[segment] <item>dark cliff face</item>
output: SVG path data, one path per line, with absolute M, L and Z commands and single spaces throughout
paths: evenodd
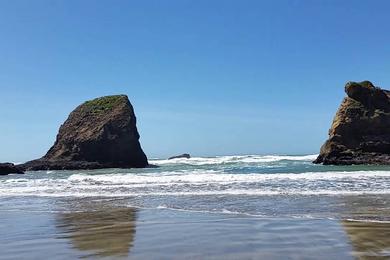
M 358 164 L 390 164 L 390 92 L 376 87 L 370 81 L 366 81 L 358 83 L 354 82 L 346 83 L 345 90 L 347 96 L 342 102 L 335 116 L 331 127 L 329 131 L 329 138 L 321 148 L 319 156 L 313 163 L 317 163 L 341 165 Z
M 0 175 L 17 174 L 22 174 L 24 173 L 22 168 L 18 166 L 11 163 L 0 163 Z
M 50 169 L 86 169 L 116 167 L 120 168 L 145 167 L 148 165 L 147 159 L 139 143 L 139 134 L 136 127 L 136 119 L 133 108 L 126 95 L 116 95 L 103 97 L 88 101 L 79 106 L 70 114 L 68 118 L 60 128 L 55 143 L 50 149 L 45 156 L 40 159 L 26 163 L 24 167 L 31 170 Z

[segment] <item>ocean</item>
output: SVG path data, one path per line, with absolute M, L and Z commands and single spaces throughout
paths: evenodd
M 148 162 L 159 167 L 140 169 L 110 169 L 75 171 L 48 171 L 28 172 L 24 175 L 0 176 L 0 259 L 62 259 L 92 257 L 97 258 L 167 259 L 363 259 L 372 257 L 390 259 L 390 166 L 328 166 L 311 164 L 317 155 L 246 155 L 238 156 L 198 157 L 172 160 L 153 159 Z

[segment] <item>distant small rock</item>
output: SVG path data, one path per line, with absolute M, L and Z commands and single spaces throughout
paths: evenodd
M 169 157 L 168 160 L 182 158 L 190 159 L 191 158 L 190 154 L 186 153 L 183 154 L 175 156 Z
M 0 175 L 17 174 L 24 174 L 23 169 L 18 166 L 17 166 L 12 163 L 0 163 Z

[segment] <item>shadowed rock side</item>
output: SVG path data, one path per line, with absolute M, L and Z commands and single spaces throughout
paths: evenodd
M 17 174 L 22 174 L 24 173 L 22 168 L 13 164 L 14 163 L 0 163 L 0 175 Z
M 339 165 L 362 164 L 390 164 L 390 92 L 376 87 L 370 81 L 366 81 L 358 83 L 352 82 L 346 83 L 345 90 L 347 96 L 342 102 L 336 114 L 329 132 L 329 138 L 321 148 L 319 156 L 313 163 L 318 163 Z
M 116 95 L 98 98 L 84 103 L 76 108 L 60 128 L 55 143 L 50 149 L 45 156 L 40 159 L 28 162 L 22 165 L 26 170 L 42 170 L 81 169 L 146 167 L 148 165 L 147 158 L 142 149 L 139 142 L 139 134 L 136 127 L 136 118 L 132 107 L 126 95 Z

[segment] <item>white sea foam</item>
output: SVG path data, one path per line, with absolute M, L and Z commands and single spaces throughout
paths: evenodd
M 59 201 L 85 201 L 73 198 L 85 198 L 93 200 L 111 200 L 115 203 L 127 203 L 133 207 L 144 207 L 162 210 L 171 210 L 225 214 L 238 214 L 263 217 L 278 215 L 282 216 L 310 218 L 329 216 L 337 218 L 333 211 L 344 211 L 344 205 L 352 204 L 357 213 L 364 212 L 367 205 L 376 205 L 376 212 L 381 216 L 377 218 L 388 220 L 388 206 L 386 202 L 390 196 L 390 168 L 386 167 L 355 166 L 345 167 L 314 165 L 310 163 L 317 155 L 298 156 L 248 155 L 246 156 L 223 156 L 212 158 L 201 158 L 166 160 L 149 160 L 153 164 L 157 164 L 162 167 L 142 169 L 106 169 L 86 171 L 49 171 L 29 172 L 24 175 L 12 175 L 0 177 L 0 202 L 7 203 L 15 198 L 19 201 L 47 201 L 52 197 Z M 364 218 L 365 214 L 351 214 L 351 218 Z M 350 216 L 341 212 L 343 216 Z M 360 204 L 363 211 L 358 208 Z M 46 197 L 41 199 L 35 197 Z
M 151 192 L 116 192 L 100 191 L 96 190 L 92 191 L 82 191 L 78 192 L 74 191 L 65 192 L 67 191 L 46 190 L 43 188 L 29 188 L 31 189 L 9 190 L 4 190 L 0 191 L 0 196 L 27 196 L 50 197 L 128 197 L 151 196 L 226 196 L 230 195 L 239 196 L 266 196 L 285 195 L 283 196 L 299 195 L 303 196 L 320 195 L 336 196 L 341 195 L 383 195 L 390 194 L 390 190 L 388 189 L 365 191 L 351 191 L 321 190 L 314 190 L 310 191 L 300 190 L 276 191 L 267 190 L 263 191 L 259 190 L 235 190 L 213 191 L 197 191 L 175 192 L 161 192 L 157 191 Z
M 24 162 L 13 162 L 14 165 L 19 165 L 23 163 Z
M 349 195 L 372 194 L 390 194 L 390 171 L 371 169 L 372 170 L 346 171 L 323 171 L 329 169 L 338 169 L 325 166 L 313 166 L 307 162 L 311 162 L 318 155 L 290 156 L 269 155 L 265 156 L 252 155 L 244 156 L 223 156 L 211 158 L 200 158 L 165 160 L 151 160 L 150 162 L 162 166 L 158 168 L 152 168 L 140 170 L 134 169 L 128 171 L 115 169 L 77 172 L 73 171 L 58 172 L 54 171 L 31 173 L 24 175 L 7 176 L 0 179 L 0 196 L 70 196 L 74 197 L 95 196 L 105 197 L 148 196 L 223 196 L 228 195 L 257 196 L 290 195 Z M 277 168 L 284 172 L 274 173 Z M 272 167 L 269 172 L 267 167 Z M 356 169 L 356 166 L 348 169 Z M 297 171 L 302 173 L 291 173 Z
M 220 195 L 246 195 L 250 196 L 271 195 L 348 195 L 371 194 L 390 194 L 390 171 L 365 171 L 343 172 L 309 172 L 296 174 L 290 173 L 275 173 L 261 174 L 257 173 L 245 174 L 232 174 L 211 170 L 198 170 L 194 171 L 184 170 L 178 171 L 143 174 L 125 173 L 89 175 L 77 173 L 65 178 L 48 178 L 32 179 L 15 177 L 10 179 L 0 179 L 0 196 L 16 195 L 47 196 L 104 196 L 108 197 L 123 196 L 191 196 Z
M 264 163 L 280 161 L 284 160 L 297 161 L 312 161 L 317 158 L 318 154 L 313 155 L 293 156 L 267 155 L 263 156 L 257 155 L 231 156 L 221 156 L 206 158 L 208 157 L 193 157 L 189 159 L 184 158 L 180 158 L 168 160 L 150 160 L 151 164 L 159 165 L 172 164 L 177 164 L 200 165 L 212 165 L 216 164 L 237 163 Z
M 312 181 L 317 180 L 334 180 L 339 179 L 354 180 L 358 180 L 382 178 L 390 178 L 390 171 L 365 171 L 343 172 L 309 172 L 296 174 L 288 173 L 282 173 L 260 174 L 255 173 L 249 174 L 231 174 L 214 171 L 205 171 L 199 170 L 192 173 L 188 173 L 178 174 L 178 172 L 174 172 L 170 175 L 165 175 L 170 172 L 161 175 L 151 174 L 146 175 L 134 174 L 107 174 L 97 175 L 75 174 L 71 175 L 67 180 L 74 182 L 82 182 L 116 184 L 148 184 L 159 183 L 163 184 L 167 183 L 172 184 L 193 184 L 222 183 L 249 182 L 259 182 L 273 180 L 308 180 Z

